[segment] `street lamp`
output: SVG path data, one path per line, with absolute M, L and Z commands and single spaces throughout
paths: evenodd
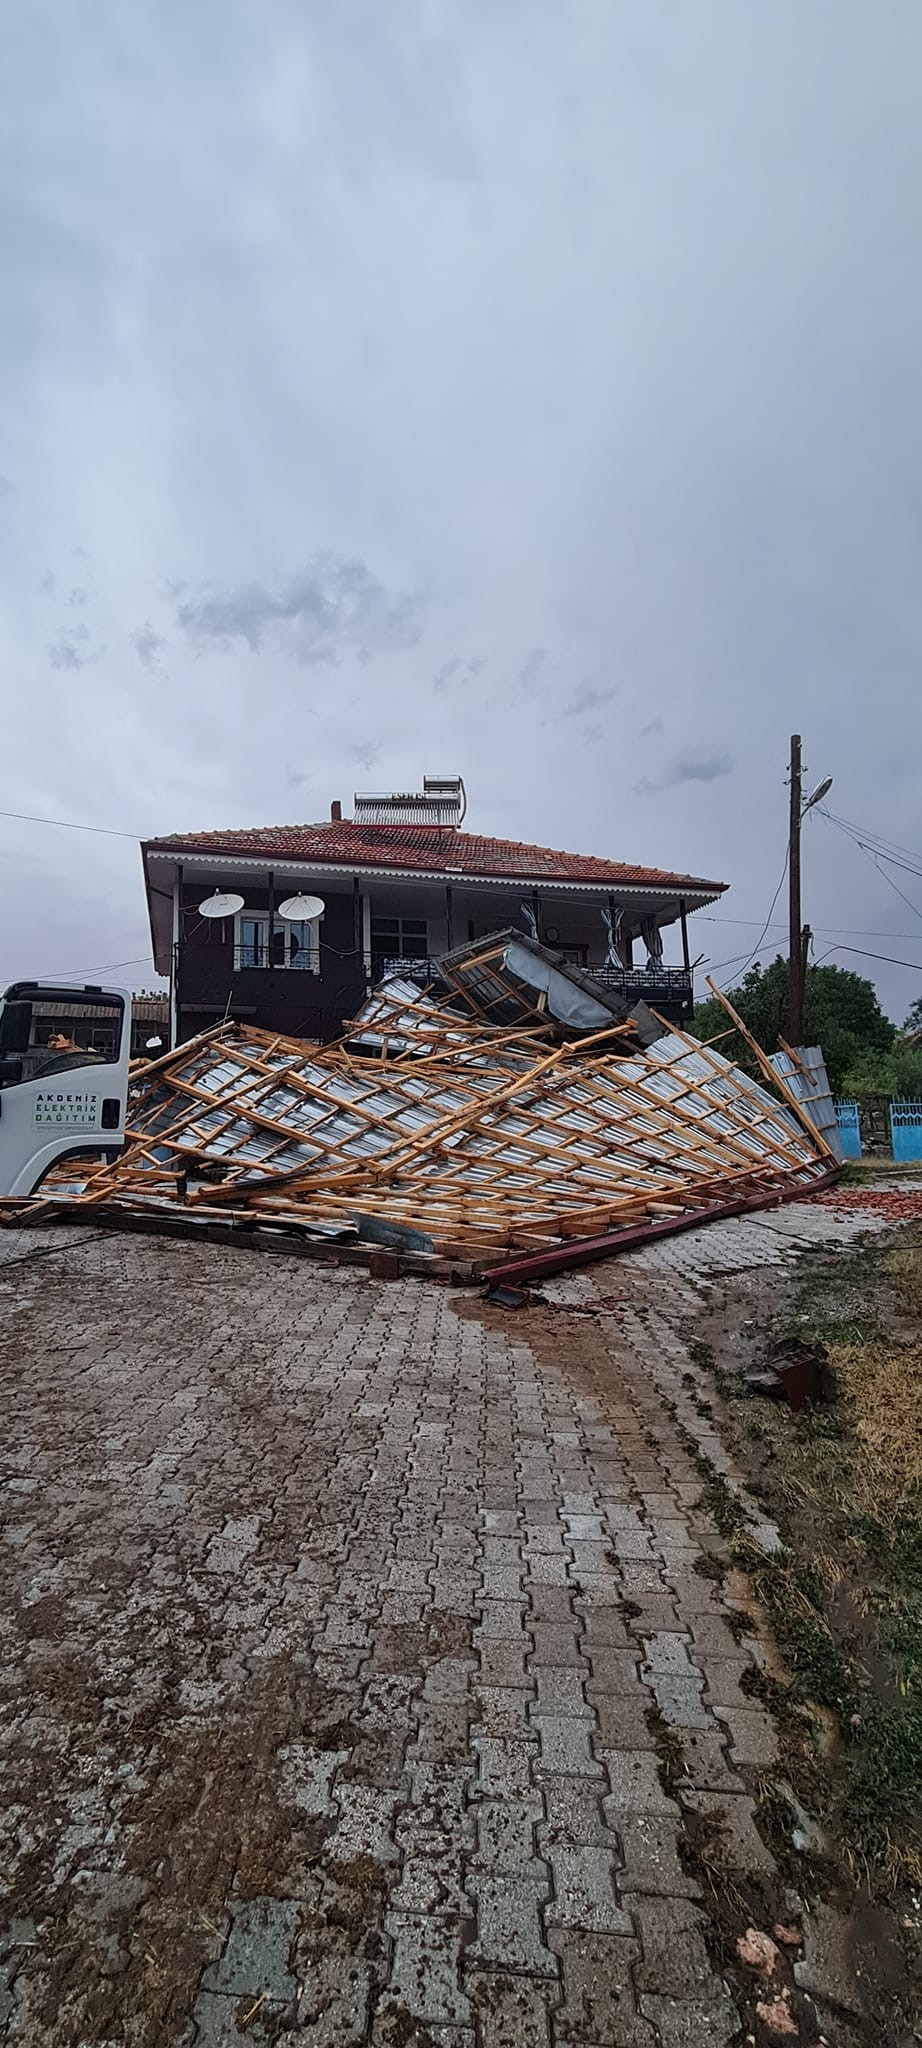
M 803 816 L 827 795 L 833 784 L 833 776 L 826 776 L 803 804 L 801 816 Z

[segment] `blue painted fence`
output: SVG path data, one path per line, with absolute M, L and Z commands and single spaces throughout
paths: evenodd
M 890 1121 L 893 1160 L 910 1161 L 922 1161 L 922 1101 L 896 1100 L 890 1104 Z
M 835 1105 L 838 1126 L 843 1155 L 846 1160 L 858 1160 L 862 1155 L 859 1112 L 857 1101 L 838 1101 Z

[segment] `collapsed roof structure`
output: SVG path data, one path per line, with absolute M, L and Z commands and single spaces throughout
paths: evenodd
M 125 1225 L 230 1232 L 247 1240 L 307 1243 L 342 1254 L 373 1245 L 394 1247 L 413 1270 L 493 1277 L 515 1260 L 535 1273 L 615 1250 L 639 1229 L 685 1227 L 729 1208 L 760 1207 L 823 1186 L 836 1166 L 832 1149 L 787 1081 L 760 1055 L 769 1088 L 751 1079 L 715 1048 L 662 1025 L 644 1006 L 628 1015 L 619 999 L 520 933 L 501 933 L 442 959 L 438 983 L 426 991 L 400 978 L 380 983 L 341 1041 L 319 1047 L 237 1023 L 218 1025 L 133 1073 L 125 1151 L 76 1185 L 67 1166 L 26 1204 L 37 1218 L 63 1214 Z

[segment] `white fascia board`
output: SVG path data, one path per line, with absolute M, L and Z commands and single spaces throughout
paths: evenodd
M 476 888 L 537 891 L 542 895 L 552 892 L 563 895 L 584 894 L 607 899 L 611 895 L 640 902 L 661 901 L 664 896 L 684 899 L 690 911 L 719 900 L 719 894 L 664 884 L 630 884 L 612 881 L 593 882 L 554 877 L 481 875 L 467 872 L 381 867 L 355 863 L 326 863 L 315 860 L 296 861 L 244 854 L 223 855 L 189 847 L 177 847 L 173 850 L 146 848 L 146 860 L 159 861 L 245 873 L 271 873 L 302 877 L 340 877 L 351 881 L 355 875 L 398 883 L 402 881 Z

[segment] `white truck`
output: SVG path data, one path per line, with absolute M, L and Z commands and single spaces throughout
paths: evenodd
M 68 987 L 42 982 L 15 982 L 0 997 L 0 1198 L 32 1195 L 55 1164 L 65 1159 L 115 1157 L 124 1144 L 131 1040 L 131 998 L 128 993 L 92 985 Z

